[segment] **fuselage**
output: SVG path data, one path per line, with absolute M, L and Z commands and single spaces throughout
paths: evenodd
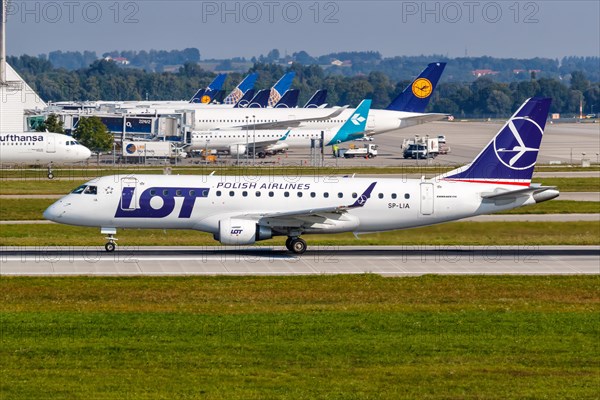
M 482 194 L 502 190 L 515 190 L 512 185 L 408 179 L 331 177 L 299 177 L 169 176 L 137 175 L 133 176 L 113 176 L 96 178 L 58 201 L 46 210 L 44 217 L 56 222 L 73 225 L 112 228 L 192 229 L 217 234 L 220 222 L 229 218 L 255 219 L 261 225 L 262 218 L 256 216 L 332 207 L 341 207 L 354 203 L 369 186 L 375 183 L 373 191 L 364 206 L 351 209 L 339 214 L 323 214 L 318 218 L 303 220 L 300 224 L 291 217 L 282 217 L 280 223 L 269 220 L 277 235 L 288 235 L 289 231 L 278 231 L 277 226 L 295 227 L 303 233 L 367 232 L 402 229 L 428 225 L 504 210 L 535 203 L 532 196 L 517 197 L 514 201 L 497 203 L 482 199 Z
M 70 136 L 55 133 L 43 132 L 20 132 L 16 133 L 4 133 L 0 134 L 0 163 L 53 163 L 74 162 L 83 161 L 89 158 L 91 154 L 90 150 L 80 144 Z

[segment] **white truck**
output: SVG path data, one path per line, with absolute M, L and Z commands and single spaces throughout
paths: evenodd
M 129 157 L 165 158 L 185 158 L 188 154 L 181 149 L 177 148 L 176 144 L 168 141 L 124 141 L 122 148 L 122 156 Z
M 428 158 L 435 158 L 440 152 L 439 138 L 421 137 L 417 137 L 413 139 L 404 139 L 401 149 L 403 150 L 403 158 L 423 159 Z
M 378 146 L 375 144 L 369 144 L 364 145 L 363 147 L 356 147 L 350 148 L 342 153 L 345 158 L 363 157 L 366 158 L 372 158 L 377 156 L 378 152 Z

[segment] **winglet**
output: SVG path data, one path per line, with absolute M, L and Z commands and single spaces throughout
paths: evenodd
M 345 207 L 347 209 L 363 207 L 366 203 L 368 199 L 369 199 L 374 188 L 377 183 L 378 182 L 374 182 L 370 184 L 370 185 L 365 191 L 363 194 L 358 197 L 358 198 L 352 205 Z
M 289 130 L 278 140 L 282 141 L 286 140 L 291 130 Z

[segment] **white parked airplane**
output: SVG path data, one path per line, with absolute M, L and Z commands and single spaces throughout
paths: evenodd
M 261 177 L 121 175 L 96 178 L 79 187 L 49 207 L 43 214 L 46 219 L 69 225 L 100 227 L 102 233 L 107 235 L 106 251 L 115 251 L 115 235 L 118 228 L 190 229 L 209 232 L 224 245 L 247 245 L 276 236 L 287 236 L 286 247 L 299 255 L 307 249 L 306 242 L 299 236 L 310 233 L 369 232 L 403 229 L 435 224 L 505 210 L 549 200 L 558 196 L 556 188 L 530 184 L 543 134 L 551 99 L 533 98 L 526 101 L 479 155 L 469 164 L 432 179 L 348 178 L 265 176 Z M 498 149 L 512 149 L 520 154 L 517 158 Z
M 192 132 L 190 150 L 209 149 L 229 151 L 231 155 L 244 154 L 250 151 L 262 158 L 266 153 L 293 148 L 310 148 L 312 139 L 320 139 L 322 131 L 325 146 L 357 139 L 363 137 L 365 130 L 371 104 L 371 100 L 363 100 L 347 120 L 332 129 L 318 130 L 314 129 L 260 130 L 219 130 L 207 132 Z
M 17 163 L 40 164 L 49 164 L 48 177 L 52 179 L 53 175 L 51 165 L 55 163 L 76 162 L 87 160 L 91 155 L 90 150 L 77 142 L 76 140 L 69 136 L 61 134 L 48 132 L 21 132 L 17 133 L 0 133 L 0 163 Z

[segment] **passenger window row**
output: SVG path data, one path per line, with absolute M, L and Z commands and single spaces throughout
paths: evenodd
M 241 193 L 242 197 L 249 197 L 249 191 L 242 191 Z M 229 197 L 235 197 L 236 191 L 232 191 L 234 190 L 228 192 Z M 260 191 L 254 192 L 255 197 L 262 197 L 262 192 Z M 283 192 L 283 196 L 287 198 L 292 194 L 288 191 Z M 216 196 L 220 197 L 224 195 L 221 190 L 216 191 Z M 296 194 L 298 198 L 302 198 L 305 192 L 297 192 Z M 314 198 L 318 197 L 316 192 L 310 192 L 310 197 Z M 322 195 L 323 198 L 329 198 L 329 192 L 323 192 Z M 380 193 L 376 196 L 380 199 L 384 199 L 385 197 L 384 193 Z M 275 192 L 269 190 L 268 195 L 270 197 L 275 197 Z M 344 198 L 344 193 L 338 191 L 337 196 L 339 198 Z M 390 194 L 391 199 L 397 199 L 398 195 L 395 193 Z M 356 199 L 359 195 L 355 192 L 351 194 L 352 198 Z M 406 200 L 410 199 L 410 195 L 411 194 L 407 193 L 403 195 Z

